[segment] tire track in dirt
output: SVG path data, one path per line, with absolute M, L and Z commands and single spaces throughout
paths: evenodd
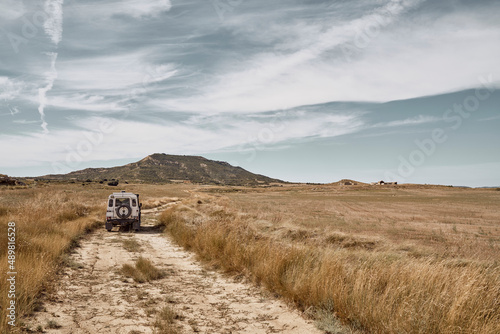
M 156 220 L 155 215 L 159 210 L 143 210 L 143 229 L 140 233 L 107 232 L 102 228 L 86 238 L 70 257 L 70 265 L 59 275 L 55 288 L 57 292 L 43 300 L 44 309 L 25 321 L 33 331 L 40 326 L 48 333 L 81 334 L 109 333 L 124 334 L 154 333 L 153 325 L 157 311 L 167 305 L 174 309 L 180 316 L 176 322 L 184 333 L 321 333 L 311 322 L 303 319 L 299 313 L 263 291 L 249 284 L 239 282 L 215 272 L 205 270 L 196 260 L 194 254 L 185 251 L 166 236 L 153 229 Z M 157 267 L 166 271 L 168 276 L 160 280 L 139 284 L 121 274 L 119 270 L 125 262 L 131 264 L 140 256 L 149 259 Z M 131 252 L 124 249 L 122 240 L 135 239 L 141 246 L 141 251 Z

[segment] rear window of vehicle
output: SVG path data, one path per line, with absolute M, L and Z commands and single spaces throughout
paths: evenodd
M 108 207 L 113 207 L 113 199 L 109 199 Z
M 115 205 L 116 207 L 124 205 L 126 205 L 130 206 L 130 199 L 128 198 L 116 198 L 115 201 Z
M 135 207 L 137 206 L 137 202 L 136 199 L 132 199 L 132 206 Z

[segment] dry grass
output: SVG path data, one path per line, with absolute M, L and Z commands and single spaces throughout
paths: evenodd
M 169 203 L 170 203 L 180 200 L 176 197 L 165 197 L 161 198 L 151 198 L 146 200 L 142 202 L 143 204 L 143 209 L 150 209 L 160 207 Z
M 62 326 L 58 324 L 55 320 L 49 320 L 47 323 L 46 328 L 51 329 L 58 329 L 62 327 Z
M 68 263 L 66 253 L 73 247 L 77 246 L 79 237 L 97 227 L 103 227 L 107 196 L 113 192 L 123 190 L 140 193 L 142 199 L 170 196 L 182 197 L 187 195 L 185 185 L 177 185 L 168 187 L 152 185 L 126 185 L 126 188 L 114 188 L 103 185 L 94 184 L 83 186 L 79 184 L 46 184 L 39 181 L 37 187 L 0 187 L 0 256 L 0 281 L 5 283 L 7 270 L 7 230 L 8 221 L 14 221 L 16 225 L 16 267 L 17 271 L 16 292 L 16 322 L 18 326 L 22 321 L 22 317 L 32 312 L 36 305 L 37 299 L 42 291 L 52 292 L 50 282 L 60 265 L 81 266 L 76 263 Z M 1 283 L 0 288 L 0 307 L 1 311 L 0 332 L 4 332 L 8 329 L 6 314 L 6 305 L 10 301 L 7 296 L 7 284 Z
M 140 257 L 136 262 L 135 267 L 136 265 L 137 271 L 138 270 L 143 273 L 148 281 L 160 279 L 166 276 L 164 271 L 159 269 L 152 264 L 152 262 L 142 257 Z
M 130 252 L 141 252 L 142 250 L 142 248 L 139 242 L 138 242 L 134 239 L 125 239 L 121 241 L 124 248 L 125 249 Z
M 121 272 L 124 276 L 133 278 L 137 283 L 142 283 L 163 278 L 166 274 L 165 271 L 159 269 L 152 264 L 152 262 L 142 257 L 137 259 L 134 266 L 128 264 L 124 264 L 121 269 Z
M 500 211 L 498 207 L 500 194 L 494 190 L 420 186 L 392 188 L 368 187 L 295 186 L 266 191 L 248 189 L 226 194 L 241 211 L 260 223 L 260 229 L 266 228 L 280 238 L 290 231 L 304 230 L 311 235 L 322 236 L 332 233 L 344 235 L 349 238 L 362 239 L 371 239 L 376 242 L 373 248 L 404 251 L 415 257 L 429 256 L 491 262 L 499 259 L 500 249 Z M 307 237 L 303 239 L 308 242 L 325 242 L 324 238 Z
M 8 213 L 8 208 L 4 207 L 0 207 L 0 217 L 6 216 Z
M 325 198 L 332 202 L 331 193 L 309 194 L 303 190 L 294 193 L 276 192 L 232 194 L 233 203 L 226 198 L 203 198 L 203 205 L 199 205 L 196 198 L 163 213 L 160 219 L 179 244 L 195 251 L 201 259 L 230 273 L 244 274 L 305 310 L 314 309 L 322 328 L 335 328 L 333 319 L 339 319 L 353 329 L 375 333 L 500 333 L 500 277 L 498 241 L 490 242 L 488 238 L 498 238 L 498 211 L 494 203 L 499 197 L 497 192 L 477 192 L 475 200 L 461 190 L 456 191 L 425 189 L 397 192 L 396 196 L 405 196 L 404 200 L 391 201 L 387 194 L 362 190 L 357 194 L 343 193 L 349 199 L 337 197 L 332 206 L 325 205 Z M 457 244 L 456 233 L 451 229 L 446 233 L 432 232 L 436 224 L 445 224 L 446 219 L 462 221 L 464 213 L 474 208 L 474 220 L 469 213 L 468 220 L 478 224 L 467 230 L 474 231 L 481 227 L 487 236 L 468 234 L 461 223 L 461 240 L 468 240 L 469 253 L 453 248 Z M 425 217 L 435 217 L 427 224 L 422 217 L 420 223 L 404 224 L 405 234 L 399 232 L 402 223 L 418 212 Z M 431 194 L 443 197 L 435 203 L 427 198 Z M 235 204 L 244 210 L 234 210 Z M 398 231 L 396 238 L 391 229 Z M 349 206 L 351 212 L 342 211 Z M 330 223 L 325 217 L 330 214 Z
M 176 326 L 175 321 L 181 317 L 173 308 L 169 306 L 164 306 L 157 315 L 157 317 L 154 323 L 155 330 L 154 334 L 178 334 L 182 332 L 177 325 Z
M 147 280 L 143 273 L 142 273 L 135 268 L 136 267 L 129 264 L 124 264 L 121 269 L 120 272 L 126 277 L 132 278 L 135 282 L 142 283 L 146 282 Z
M 35 304 L 36 298 L 42 290 L 51 288 L 46 284 L 52 277 L 59 265 L 64 262 L 64 254 L 76 245 L 79 237 L 96 227 L 98 223 L 99 204 L 79 193 L 61 190 L 50 190 L 45 188 L 36 190 L 30 189 L 0 189 L 0 203 L 5 209 L 0 217 L 0 245 L 7 245 L 7 230 L 8 222 L 12 221 L 16 223 L 16 254 L 15 271 L 17 271 L 16 284 L 16 302 L 17 324 L 22 316 L 31 313 Z M 2 284 L 0 290 L 0 303 L 2 310 L 0 325 L 1 330 L 7 329 L 5 307 L 9 301 L 6 284 Z M 5 276 L 8 271 L 6 247 L 2 246 L 0 250 L 0 274 L 2 282 L 5 282 Z
M 224 192 L 226 197 L 197 195 L 163 214 L 161 222 L 179 243 L 196 251 L 202 259 L 229 272 L 244 274 L 316 316 L 321 328 L 331 332 L 338 331 L 333 321 L 338 318 L 351 327 L 378 333 L 500 333 L 500 212 L 498 208 L 500 192 L 493 190 L 475 190 L 423 187 L 373 189 L 369 187 L 287 186 L 270 189 L 199 187 L 203 191 Z M 36 307 L 37 296 L 45 289 L 50 291 L 50 280 L 60 264 L 79 266 L 65 261 L 67 251 L 76 246 L 79 237 L 97 226 L 102 226 L 107 196 L 112 192 L 122 190 L 98 185 L 62 185 L 33 188 L 0 188 L 0 244 L 7 244 L 7 222 L 16 221 L 17 314 L 18 320 Z M 193 186 L 179 185 L 158 186 L 150 185 L 127 185 L 125 190 L 137 193 L 153 207 L 164 205 L 161 199 L 188 196 L 186 190 L 193 191 Z M 0 284 L 1 331 L 6 328 L 5 306 L 7 300 L 6 284 Z M 4 283 L 7 270 L 6 247 L 0 247 L 0 278 Z M 158 275 L 145 261 L 130 267 L 136 272 L 150 272 L 149 280 Z M 175 333 L 177 327 L 164 320 L 156 332 Z

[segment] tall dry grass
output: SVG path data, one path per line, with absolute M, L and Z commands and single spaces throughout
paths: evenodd
M 489 263 L 431 256 L 414 257 L 385 248 L 376 250 L 363 247 L 325 247 L 318 243 L 302 243 L 279 238 L 258 228 L 254 216 L 236 211 L 225 203 L 204 199 L 202 203 L 213 203 L 200 205 L 194 200 L 165 211 L 160 218 L 166 229 L 179 244 L 196 252 L 202 260 L 231 273 L 243 274 L 305 310 L 313 308 L 319 313 L 329 312 L 353 329 L 374 333 L 500 333 L 500 269 L 497 263 Z
M 141 207 L 144 209 L 148 209 L 157 208 L 167 204 L 170 203 L 177 201 L 179 199 L 176 197 L 164 197 L 160 198 L 150 198 L 143 201 L 142 202 L 143 206 Z
M 49 283 L 64 257 L 63 255 L 76 245 L 79 237 L 102 223 L 102 211 L 105 204 L 91 196 L 73 191 L 50 188 L 40 189 L 2 189 L 0 195 L 0 206 L 5 209 L 0 211 L 0 275 L 2 283 L 0 287 L 0 303 L 1 309 L 0 332 L 6 332 L 12 329 L 7 323 L 6 306 L 9 302 L 5 275 L 8 271 L 7 254 L 7 228 L 8 222 L 15 222 L 16 232 L 16 299 L 16 324 L 18 329 L 22 324 L 22 317 L 30 313 L 35 305 L 37 298 L 42 291 L 51 289 Z
M 488 189 L 469 189 L 445 187 L 405 186 L 397 187 L 365 187 L 307 186 L 301 185 L 262 190 L 246 188 L 236 192 L 224 193 L 239 210 L 253 217 L 255 222 L 261 222 L 262 228 L 268 228 L 280 233 L 292 230 L 291 238 L 301 237 L 295 231 L 302 230 L 310 235 L 345 234 L 348 238 L 357 237 L 366 237 L 379 240 L 375 247 L 387 246 L 403 249 L 417 257 L 430 255 L 443 258 L 455 257 L 469 260 L 491 262 L 500 260 L 500 211 L 498 207 L 500 192 Z M 307 236 L 303 240 L 309 242 L 323 238 Z
M 183 332 L 177 324 L 176 325 L 176 320 L 183 317 L 175 311 L 171 306 L 164 306 L 157 315 L 154 324 L 154 334 L 179 334 Z
M 37 298 L 46 290 L 51 291 L 51 280 L 61 264 L 67 260 L 67 252 L 78 243 L 78 239 L 84 234 L 104 224 L 107 198 L 110 193 L 123 190 L 141 194 L 141 198 L 153 207 L 164 204 L 176 197 L 187 197 L 187 185 L 171 185 L 167 187 L 160 185 L 136 184 L 122 185 L 118 188 L 95 184 L 69 184 L 54 182 L 48 183 L 38 182 L 37 187 L 0 187 L 0 281 L 0 304 L 1 310 L 0 333 L 7 332 L 10 328 L 6 321 L 7 286 L 5 282 L 7 269 L 7 223 L 13 220 L 16 224 L 16 266 L 17 272 L 16 293 L 17 329 L 22 325 L 22 317 L 31 313 L 37 302 Z

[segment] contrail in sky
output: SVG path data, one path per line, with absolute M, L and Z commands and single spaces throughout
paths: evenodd
M 57 47 L 62 38 L 63 26 L 63 9 L 62 11 L 63 0 L 47 0 L 44 6 L 44 10 L 49 16 L 44 23 L 44 31 L 50 38 Z M 45 119 L 45 114 L 44 110 L 46 105 L 47 100 L 46 96 L 47 92 L 51 90 L 57 77 L 57 72 L 55 65 L 58 54 L 59 53 L 51 52 L 46 54 L 51 58 L 51 67 L 46 77 L 47 83 L 45 87 L 39 88 L 38 93 L 39 105 L 38 109 L 42 123 L 41 126 L 45 134 L 49 133 L 48 124 Z
M 57 77 L 57 72 L 55 66 L 56 61 L 58 53 L 47 53 L 47 55 L 51 57 L 51 67 L 49 72 L 47 72 L 47 84 L 45 87 L 39 88 L 38 93 L 39 103 L 38 111 L 39 111 L 42 123 L 41 127 L 43 128 L 45 134 L 49 133 L 48 126 L 47 122 L 45 120 L 45 116 L 44 109 L 47 101 L 46 97 L 46 93 L 52 89 L 53 84 Z

